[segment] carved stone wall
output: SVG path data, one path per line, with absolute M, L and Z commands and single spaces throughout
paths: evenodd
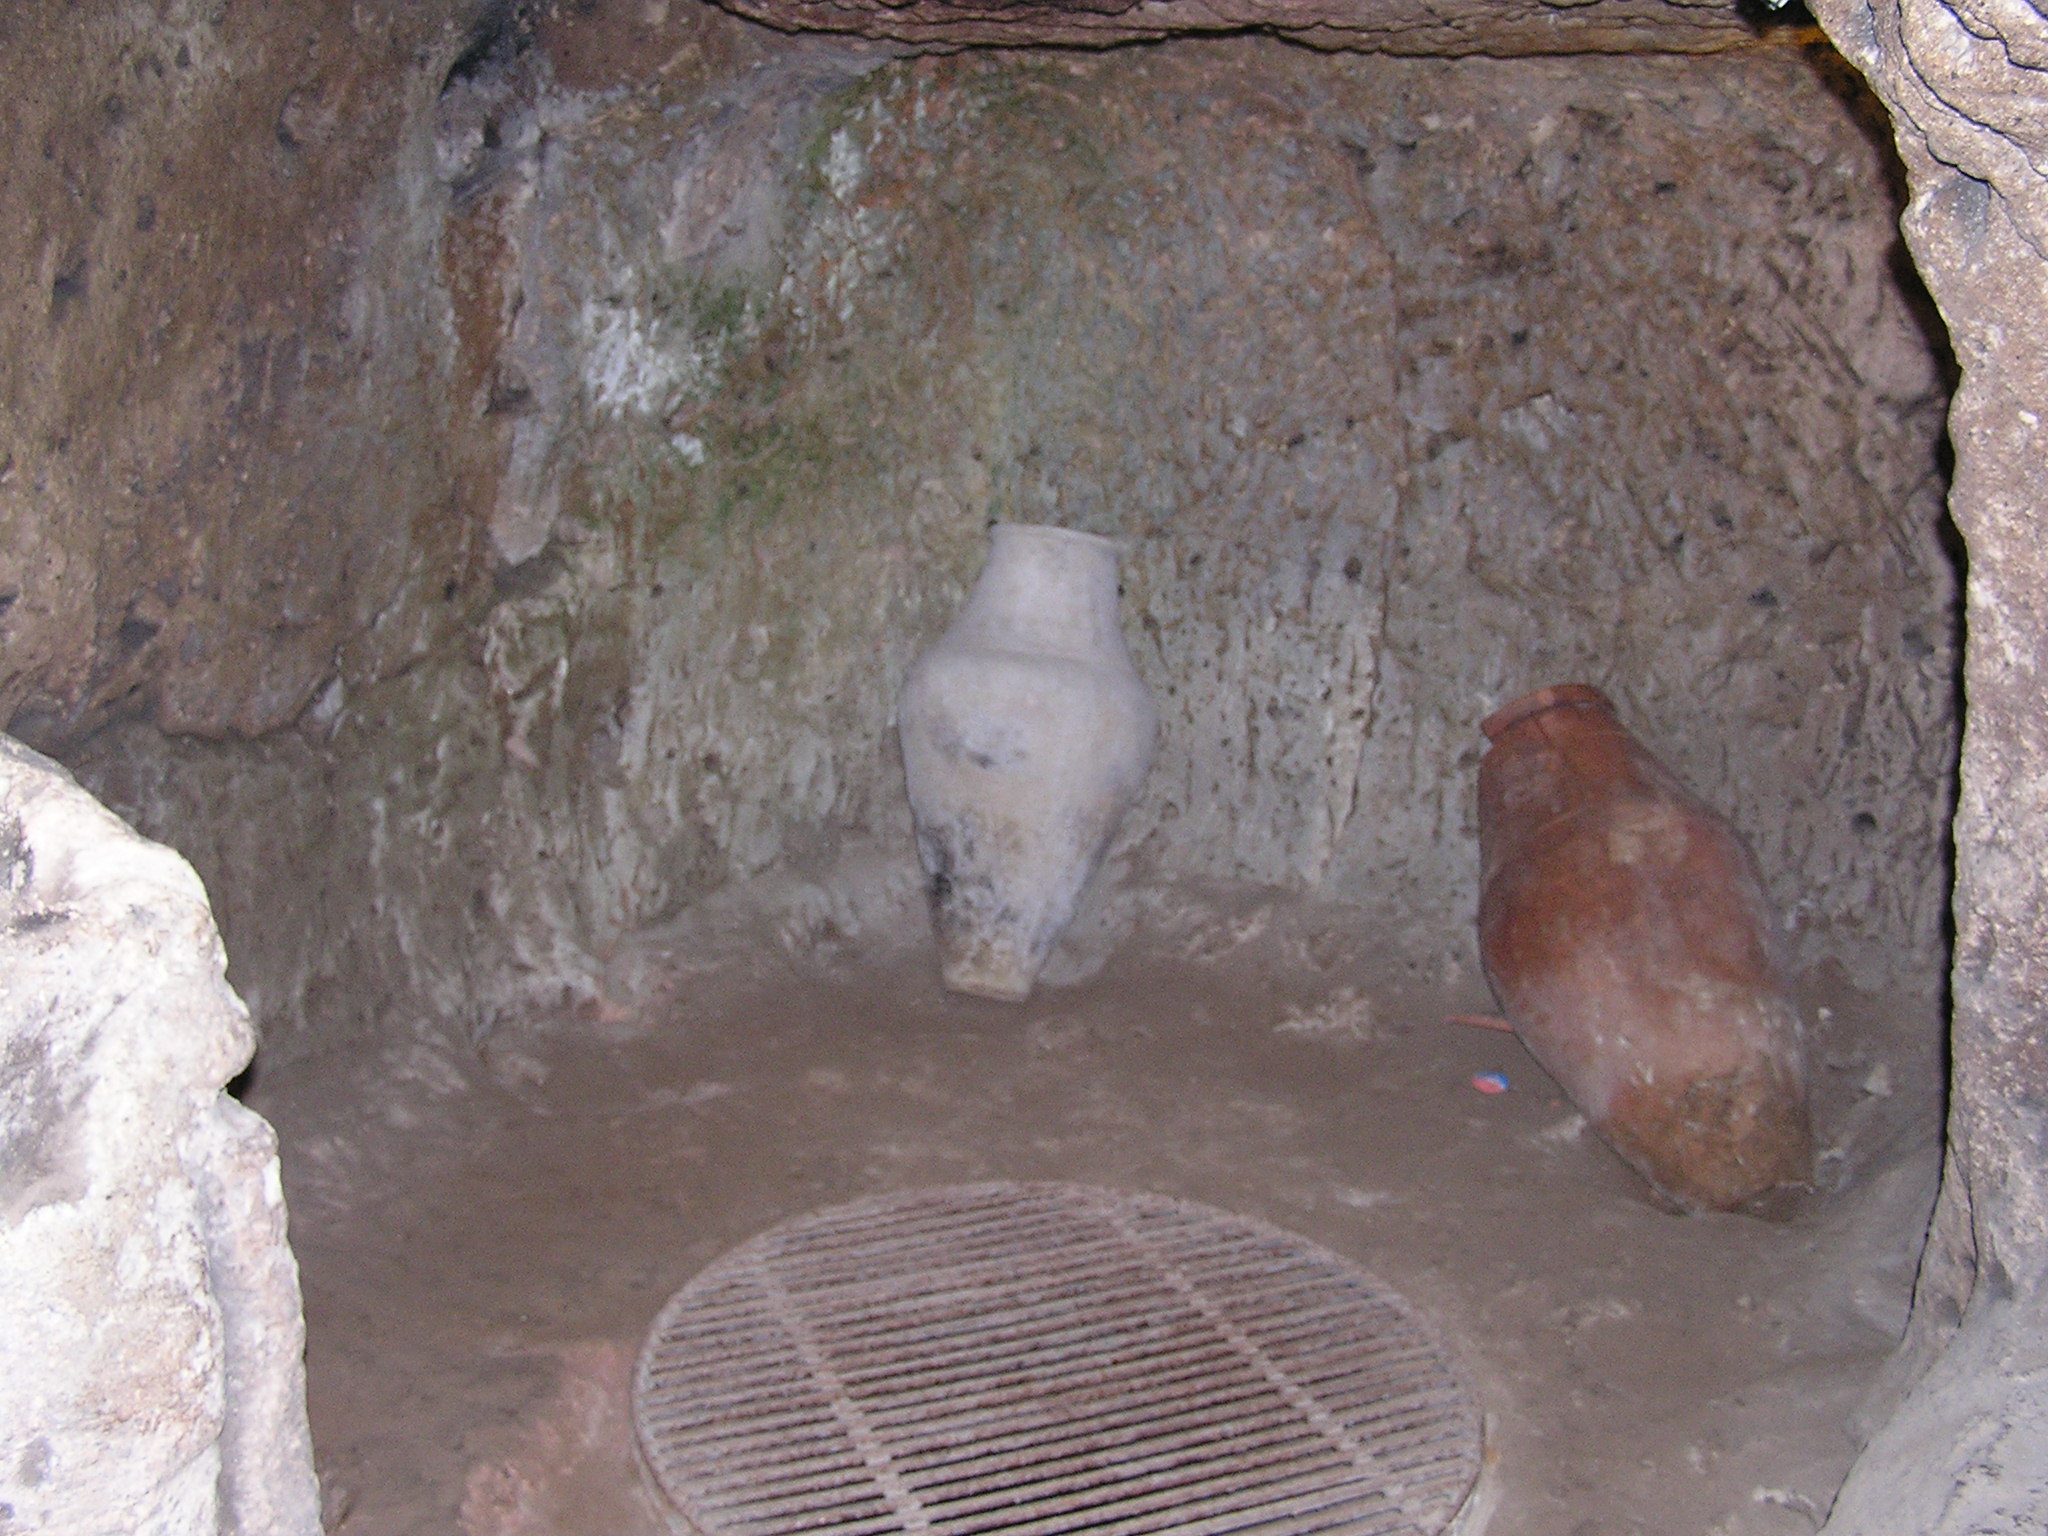
M 2048 19 L 2026 6 L 1913 0 L 1827 1 L 1814 7 L 1846 56 L 1865 72 L 1891 112 L 1913 192 L 1903 228 L 1951 334 L 1962 374 L 1949 425 L 1957 459 L 1950 508 L 1969 548 L 1964 685 L 1969 717 L 1956 822 L 1956 942 L 1948 1162 L 1929 1251 L 1923 1263 L 1904 1373 L 1927 1372 L 1858 1465 L 1827 1528 L 1831 1532 L 2019 1533 L 2048 1526 L 2048 1292 L 2048 880 L 2048 599 L 2048 475 L 2048 209 Z
M 1354 901 L 1389 946 L 1428 966 L 1471 964 L 1477 718 L 1515 691 L 1578 676 L 1613 690 L 1648 739 L 1755 838 L 1804 958 L 1925 990 L 1941 944 L 1942 836 L 1953 742 L 1950 569 L 1937 541 L 1942 374 L 1894 268 L 1883 156 L 1803 56 L 1781 48 L 1693 60 L 1417 61 L 1332 58 L 1249 38 L 1157 54 L 888 62 L 841 45 L 791 45 L 700 16 L 700 44 L 675 76 L 622 96 L 566 89 L 538 52 L 459 78 L 439 103 L 439 283 L 463 502 L 500 567 L 468 643 L 437 648 L 391 682 L 335 687 L 289 731 L 223 749 L 122 727 L 77 756 L 110 801 L 188 847 L 212 880 L 251 1005 L 280 1026 L 383 1013 L 480 1031 L 502 1010 L 589 996 L 618 937 L 771 862 L 827 858 L 843 836 L 900 838 L 906 820 L 889 721 L 896 680 L 972 580 L 989 517 L 1059 520 L 1124 538 L 1127 620 L 1166 719 L 1160 759 L 1125 839 L 1138 869 L 1315 887 Z M 246 877 L 289 851 L 291 889 Z
M 104 1536 L 317 1536 L 321 1524 L 304 1405 L 303 1334 L 296 1266 L 287 1245 L 275 1135 L 222 1089 L 250 1058 L 255 1038 L 244 1008 L 223 980 L 224 958 L 198 878 L 177 854 L 139 838 L 50 762 L 0 736 L 0 1137 L 0 1327 L 9 1343 L 0 1382 L 0 1528 Z
M 850 33 L 929 46 L 1056 44 L 1084 48 L 1171 37 L 1260 30 L 1317 47 L 1436 57 L 1611 53 L 1698 53 L 1743 46 L 1755 38 L 1755 26 L 1726 0 L 1438 0 L 1424 5 L 1411 0 L 851 0 L 719 0 L 734 12 L 785 30 Z
M 33 745 L 60 752 L 109 719 L 145 714 L 174 734 L 254 736 L 290 723 L 336 677 L 354 684 L 400 671 L 455 630 L 473 542 L 452 501 L 434 293 L 419 277 L 437 218 L 414 202 L 438 78 L 463 45 L 459 3 L 247 6 L 109 4 L 84 7 L 30 0 L 0 12 L 0 135 L 11 148 L 0 177 L 0 724 Z

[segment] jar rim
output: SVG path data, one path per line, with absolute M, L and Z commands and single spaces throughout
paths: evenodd
M 1572 704 L 1593 705 L 1613 714 L 1614 706 L 1606 694 L 1592 684 L 1566 683 L 1540 688 L 1507 703 L 1484 718 L 1480 728 L 1489 741 L 1496 741 L 1509 729 L 1532 716 L 1557 706 Z
M 991 537 L 1000 532 L 1004 532 L 1051 540 L 1061 539 L 1084 542 L 1114 549 L 1118 542 L 1111 537 L 1055 524 L 1043 524 L 998 520 L 990 526 Z

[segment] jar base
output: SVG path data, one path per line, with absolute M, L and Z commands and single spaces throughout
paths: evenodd
M 999 1002 L 1022 1003 L 1028 999 L 1033 989 L 1033 979 L 1028 976 L 1020 976 L 1011 968 L 998 969 L 961 962 L 941 965 L 941 980 L 946 989 L 955 993 Z

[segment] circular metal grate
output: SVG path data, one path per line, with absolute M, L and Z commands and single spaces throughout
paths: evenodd
M 1328 1251 L 1267 1225 L 1185 1202 L 1064 1185 L 986 1184 L 915 1191 L 846 1205 L 785 1222 L 714 1263 L 671 1299 L 655 1323 L 637 1369 L 634 1407 L 641 1449 L 654 1480 L 689 1529 L 704 1536 L 773 1536 L 793 1532 L 1131 1536 L 1152 1531 L 1194 1536 L 1444 1532 L 1463 1504 L 1480 1466 L 1479 1417 L 1444 1351 L 1392 1293 Z

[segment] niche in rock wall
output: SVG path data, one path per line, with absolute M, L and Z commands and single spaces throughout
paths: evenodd
M 419 275 L 444 301 L 460 506 L 487 527 L 495 578 L 472 608 L 473 636 L 368 689 L 328 688 L 294 730 L 252 747 L 191 747 L 131 727 L 84 754 L 105 790 L 210 865 L 242 985 L 277 1024 L 367 1004 L 467 1022 L 601 991 L 604 956 L 733 879 L 904 834 L 890 708 L 905 663 L 958 605 L 993 519 L 1060 522 L 1123 540 L 1126 626 L 1164 716 L 1160 755 L 1111 871 L 1292 886 L 1357 905 L 1418 966 L 1470 967 L 1477 720 L 1502 699 L 1550 681 L 1598 682 L 1673 766 L 1752 838 L 1804 965 L 1834 959 L 1861 981 L 1938 976 L 1954 716 L 1954 573 L 1940 542 L 1945 368 L 1898 258 L 1894 172 L 1868 108 L 1824 62 L 1787 47 L 1700 58 L 1415 61 L 1325 55 L 1251 39 L 1086 56 L 984 54 L 903 60 L 719 31 L 694 66 L 630 91 L 568 88 L 539 51 L 483 53 L 450 76 L 436 115 L 433 256 Z

